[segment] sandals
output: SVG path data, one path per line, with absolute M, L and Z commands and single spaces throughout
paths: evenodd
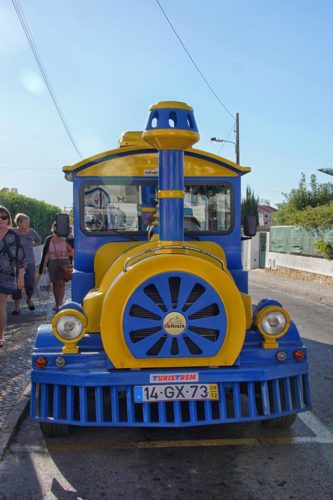
M 11 314 L 14 316 L 21 314 L 20 313 L 20 311 L 14 310 L 14 312 L 13 310 Z
M 31 311 L 35 310 L 35 307 L 32 301 L 28 302 L 27 300 L 28 309 Z

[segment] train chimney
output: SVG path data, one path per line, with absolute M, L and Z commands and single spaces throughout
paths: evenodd
M 158 188 L 159 210 L 159 240 L 165 242 L 180 242 L 184 240 L 184 151 L 198 141 L 200 137 L 194 117 L 193 108 L 182 102 L 172 101 L 163 101 L 151 106 L 147 126 L 142 135 L 143 139 L 159 151 L 159 167 Z

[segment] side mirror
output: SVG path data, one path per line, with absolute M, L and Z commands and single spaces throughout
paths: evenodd
M 252 215 L 248 214 L 245 216 L 244 223 L 244 235 L 250 237 L 252 237 L 256 235 L 257 231 L 257 219 L 256 215 Z
M 62 213 L 56 215 L 56 232 L 58 236 L 64 237 L 68 237 L 69 231 L 69 218 L 68 214 L 64 214 Z

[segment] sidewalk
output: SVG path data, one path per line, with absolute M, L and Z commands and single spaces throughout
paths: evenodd
M 9 442 L 28 406 L 29 400 L 29 390 L 28 385 L 30 380 L 31 360 L 31 355 L 37 330 L 40 324 L 45 323 L 50 323 L 54 313 L 52 310 L 54 303 L 53 293 L 50 293 L 48 300 L 40 301 L 34 295 L 33 299 L 36 309 L 33 311 L 29 311 L 25 302 L 25 297 L 21 301 L 21 310 L 20 314 L 12 317 L 11 313 L 14 308 L 14 302 L 9 301 L 7 306 L 8 318 L 7 326 L 5 332 L 5 346 L 0 349 L 0 461 L 9 443 Z M 69 290 L 65 292 L 68 296 Z
M 291 278 L 279 275 L 277 272 L 263 269 L 254 269 L 249 271 L 249 283 L 261 284 L 275 289 L 284 291 L 299 296 L 306 297 L 314 301 L 333 307 L 333 286 L 323 283 L 299 279 Z

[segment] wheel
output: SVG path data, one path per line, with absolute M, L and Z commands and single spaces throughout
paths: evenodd
M 262 426 L 266 428 L 275 428 L 279 429 L 288 428 L 292 426 L 296 419 L 297 415 L 296 413 L 288 415 L 271 419 L 263 420 L 261 420 L 261 422 Z
M 65 424 L 51 423 L 40 422 L 40 428 L 44 436 L 51 437 L 62 437 L 66 436 L 70 433 L 70 429 L 69 425 Z

